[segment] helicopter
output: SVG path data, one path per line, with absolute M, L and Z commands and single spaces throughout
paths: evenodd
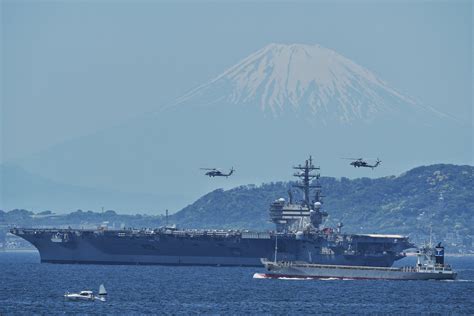
M 202 170 L 208 170 L 205 174 L 206 176 L 213 177 L 225 177 L 227 178 L 232 175 L 234 171 L 235 171 L 233 166 L 227 174 L 223 172 L 216 168 L 199 168 Z
M 375 168 L 379 166 L 382 161 L 377 158 L 376 162 L 372 165 L 370 164 L 362 158 L 342 158 L 340 159 L 354 160 L 349 164 L 355 167 L 365 167 L 374 169 Z

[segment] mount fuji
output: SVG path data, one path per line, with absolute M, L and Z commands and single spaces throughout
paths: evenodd
M 405 115 L 411 118 L 413 115 L 447 117 L 447 116 L 400 93 L 370 71 L 332 50 L 316 45 L 290 44 L 269 44 L 228 69 L 215 78 L 177 99 L 174 105 L 190 103 L 205 106 L 220 104 L 228 104 L 240 106 L 258 106 L 263 113 L 276 117 L 286 115 L 290 112 L 304 117 L 311 121 L 348 123 L 356 121 L 369 122 L 383 115 Z
M 168 105 L 112 128 L 62 143 L 14 163 L 28 171 L 58 182 L 88 187 L 134 193 L 153 194 L 161 204 L 148 206 L 150 211 L 178 210 L 208 192 L 220 187 L 228 188 L 240 185 L 290 179 L 292 165 L 301 162 L 311 153 L 322 168 L 323 175 L 357 177 L 397 174 L 418 165 L 439 162 L 454 162 L 453 157 L 469 155 L 470 136 L 466 129 L 446 115 L 399 92 L 370 71 L 335 52 L 317 45 L 296 45 L 270 44 L 252 54 L 206 83 L 197 87 Z M 380 157 L 383 161 L 382 166 L 373 171 L 352 168 L 338 158 L 347 156 Z M 202 167 L 236 168 L 236 172 L 227 179 L 205 177 L 201 171 Z M 103 206 L 116 205 L 104 197 Z

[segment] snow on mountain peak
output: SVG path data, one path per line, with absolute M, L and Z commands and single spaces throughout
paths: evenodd
M 393 104 L 401 102 L 410 105 L 415 105 L 414 101 L 402 95 L 392 88 L 370 71 L 332 50 L 316 45 L 294 44 L 289 45 L 272 43 L 255 52 L 207 83 L 198 87 L 177 100 L 177 104 L 189 101 L 202 104 L 213 104 L 219 102 L 224 102 L 239 105 L 250 104 L 257 105 L 265 112 L 270 111 L 275 116 L 289 110 L 296 112 L 302 111 L 313 116 L 320 117 L 330 116 L 342 122 L 346 122 L 358 119 L 370 119 L 380 112 L 397 110 Z

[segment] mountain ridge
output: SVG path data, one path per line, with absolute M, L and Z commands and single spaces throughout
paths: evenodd
M 321 177 L 322 192 L 324 196 L 323 207 L 329 214 L 328 220 L 323 226 L 334 226 L 339 222 L 344 222 L 347 232 L 356 233 L 398 233 L 416 236 L 420 235 L 427 236 L 432 225 L 433 232 L 439 236 L 454 233 L 474 236 L 474 196 L 472 189 L 474 182 L 474 166 L 466 165 L 436 164 L 414 168 L 397 176 L 388 176 L 374 179 L 364 178 L 355 179 L 327 177 Z M 205 195 L 170 217 L 171 221 L 183 227 L 192 228 L 227 228 L 272 229 L 273 225 L 268 222 L 268 209 L 271 202 L 281 197 L 287 198 L 287 191 L 294 182 L 275 182 L 254 186 L 242 186 L 227 190 L 217 189 Z M 302 199 L 301 194 L 292 189 L 295 200 Z
M 341 122 L 341 117 L 356 118 L 342 108 L 343 112 L 333 111 L 331 104 L 341 105 L 338 98 L 328 98 L 328 116 L 323 115 L 316 119 L 307 105 L 303 111 L 293 111 L 290 107 L 291 114 L 274 117 L 267 110 L 267 116 L 252 99 L 248 104 L 223 101 L 222 96 L 232 96 L 232 86 L 219 79 L 219 84 L 205 90 L 204 94 L 189 98 L 176 105 L 159 111 L 148 113 L 118 125 L 84 137 L 65 142 L 15 162 L 28 171 L 59 182 L 89 187 L 129 192 L 156 194 L 164 198 L 160 199 L 163 209 L 177 210 L 213 188 L 216 182 L 227 188 L 244 183 L 256 183 L 267 182 L 277 179 L 281 169 L 311 153 L 315 153 L 327 172 L 335 176 L 357 176 L 361 172 L 351 168 L 341 168 L 341 161 L 336 158 L 350 155 L 379 157 L 386 163 L 377 170 L 378 174 L 398 173 L 413 166 L 436 160 L 450 162 L 466 161 L 470 153 L 468 141 L 473 141 L 466 129 L 436 115 L 424 115 L 424 110 L 395 113 L 379 113 L 388 115 L 366 116 L 373 121 L 353 120 L 348 123 Z M 202 166 L 219 167 L 236 166 L 237 172 L 224 182 L 216 179 L 210 180 L 198 170 Z M 387 96 L 374 91 L 360 90 L 344 97 L 351 102 L 355 102 L 365 109 L 367 98 Z M 384 103 L 394 107 L 405 101 L 389 93 Z M 277 46 L 262 50 L 258 58 L 279 49 L 288 50 L 290 46 Z M 294 46 L 299 56 L 304 53 L 300 46 Z M 305 100 L 310 98 L 303 93 L 296 96 Z M 318 90 L 314 90 L 310 83 L 306 88 L 317 94 Z M 251 64 L 256 67 L 254 57 L 250 57 Z M 297 70 L 294 75 L 304 76 Z M 286 100 L 287 92 L 280 95 Z M 324 49 L 315 47 L 317 53 Z M 264 74 L 263 79 L 268 79 L 268 74 Z
M 370 71 L 336 52 L 318 45 L 296 44 L 280 44 L 272 43 L 251 54 L 206 83 L 195 88 L 175 101 L 174 106 L 198 99 L 205 95 L 203 105 L 207 105 L 223 102 L 241 106 L 249 103 L 258 105 L 263 112 L 270 112 L 275 117 L 286 111 L 297 111 L 305 109 L 305 113 L 317 118 L 336 111 L 339 116 L 336 121 L 347 123 L 356 119 L 372 120 L 381 111 L 395 112 L 399 109 L 390 103 L 396 103 L 399 108 L 402 104 L 431 115 L 449 117 L 443 113 L 403 95 Z M 365 98 L 360 97 L 360 91 L 364 91 Z M 383 99 L 389 99 L 396 102 L 388 102 Z
M 453 248 L 464 246 L 474 250 L 474 194 L 472 190 L 474 183 L 474 166 L 466 165 L 437 164 L 413 168 L 399 175 L 382 177 L 374 179 L 364 178 L 350 179 L 346 178 L 322 177 L 323 209 L 330 214 L 323 227 L 334 227 L 341 221 L 344 225 L 343 231 L 349 233 L 374 233 L 405 234 L 417 242 L 424 242 L 432 229 L 435 239 L 445 241 Z M 25 210 L 0 211 L 0 224 L 34 227 L 97 227 L 107 220 L 113 228 L 124 227 L 147 227 L 154 228 L 168 224 L 177 224 L 179 228 L 200 229 L 247 229 L 259 231 L 271 230 L 275 227 L 268 221 L 268 210 L 271 202 L 282 197 L 286 198 L 288 190 L 294 182 L 281 181 L 256 185 L 243 185 L 227 190 L 215 189 L 197 199 L 192 203 L 166 218 L 162 215 L 123 215 L 111 210 L 102 213 L 77 211 L 60 215 L 49 212 L 41 212 L 34 214 Z M 303 197 L 293 189 L 295 202 Z
M 10 164 L 1 164 L 0 169 L 0 209 L 13 209 L 52 210 L 67 210 L 83 208 L 90 209 L 99 209 L 103 206 L 123 211 L 132 210 L 136 211 L 154 209 L 153 206 L 159 204 L 159 197 L 151 194 L 145 194 L 124 192 L 107 189 L 100 189 L 62 183 L 26 171 L 18 166 Z

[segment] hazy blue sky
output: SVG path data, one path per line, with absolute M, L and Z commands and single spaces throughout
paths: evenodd
M 190 89 L 210 79 L 249 54 L 272 42 L 320 44 L 342 54 L 374 72 L 403 93 L 463 120 L 472 122 L 472 1 L 401 1 L 397 2 L 355 1 L 302 2 L 298 3 L 206 2 L 199 3 L 144 1 L 3 1 L 2 5 L 2 107 L 1 118 L 3 161 L 25 156 L 65 140 L 102 129 L 166 104 Z

